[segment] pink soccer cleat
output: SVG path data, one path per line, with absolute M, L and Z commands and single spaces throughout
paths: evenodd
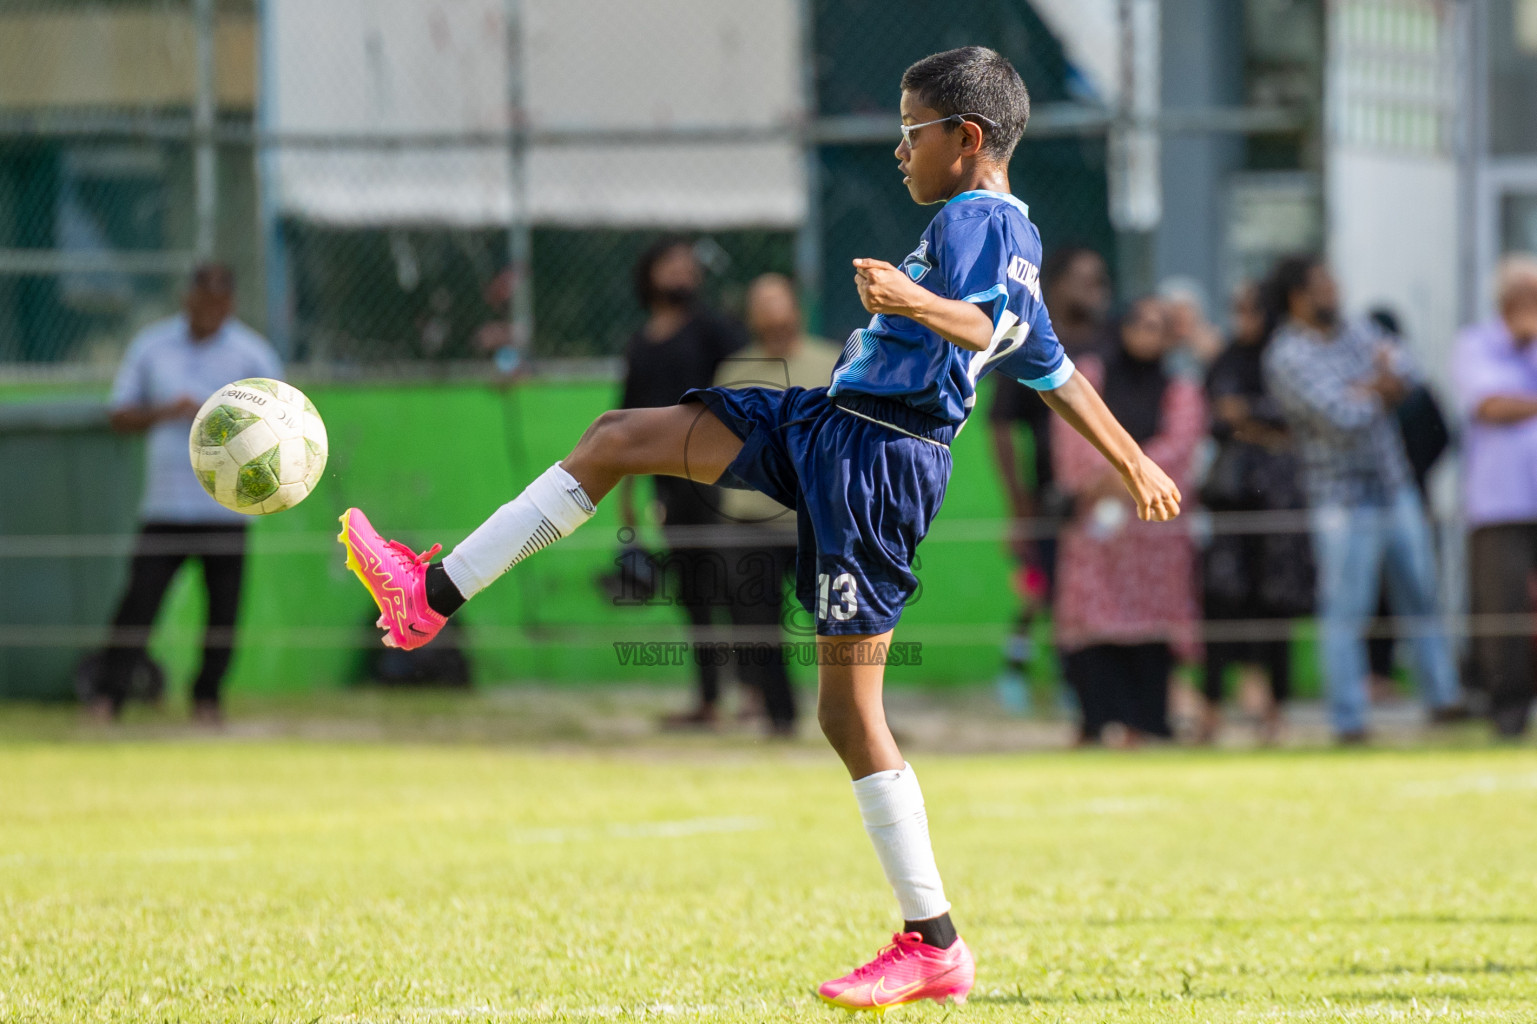
M 426 568 L 432 557 L 442 549 L 438 544 L 418 555 L 402 542 L 384 540 L 359 509 L 351 508 L 341 515 L 342 531 L 337 538 L 347 550 L 346 565 L 357 575 L 381 611 L 377 625 L 387 631 L 383 641 L 386 646 L 409 650 L 421 647 L 432 640 L 448 620 L 428 605 L 425 589 Z
M 964 941 L 958 938 L 949 948 L 941 949 L 924 943 L 918 932 L 894 935 L 892 942 L 881 950 L 876 958 L 845 976 L 823 983 L 816 992 L 824 1001 L 850 1011 L 869 1010 L 882 1013 L 889 1007 L 930 999 L 942 1004 L 947 998 L 958 1004 L 964 1003 L 974 983 L 975 961 Z

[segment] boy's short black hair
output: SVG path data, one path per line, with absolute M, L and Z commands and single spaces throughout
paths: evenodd
M 1013 65 L 995 50 L 978 46 L 968 46 L 937 53 L 918 61 L 906 69 L 901 80 L 901 90 L 913 93 L 924 105 L 946 116 L 971 113 L 983 115 L 997 124 L 996 128 L 982 124 L 984 154 L 1006 164 L 1025 130 L 1030 111 L 1028 90 Z M 952 123 L 946 130 L 954 130 L 957 126 Z

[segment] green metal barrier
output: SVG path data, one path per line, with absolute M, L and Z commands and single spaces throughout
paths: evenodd
M 76 398 L 0 406 L 0 537 L 99 537 L 125 534 L 133 530 L 142 469 L 141 442 L 111 433 L 101 401 Z M 8 546 L 0 554 L 0 698 L 65 699 L 74 697 L 74 669 L 81 656 L 100 644 L 124 578 L 129 540 L 125 538 L 83 550 L 78 546 L 50 540 L 30 553 Z

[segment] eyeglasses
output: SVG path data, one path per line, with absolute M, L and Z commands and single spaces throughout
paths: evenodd
M 914 147 L 914 134 L 920 129 L 931 125 L 951 122 L 962 123 L 969 119 L 975 119 L 987 128 L 996 129 L 1000 127 L 998 123 L 983 115 L 976 113 L 965 113 L 952 115 L 931 121 L 912 125 L 899 125 L 904 141 L 910 150 Z

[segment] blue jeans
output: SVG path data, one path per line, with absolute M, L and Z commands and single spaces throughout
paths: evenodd
M 1385 505 L 1327 505 L 1311 510 L 1313 544 L 1317 563 L 1322 665 L 1334 729 L 1341 733 L 1365 730 L 1369 706 L 1365 629 L 1376 608 L 1379 582 L 1386 567 L 1389 602 L 1395 615 L 1409 618 L 1405 621 L 1421 696 L 1432 709 L 1457 703 L 1458 685 L 1450 645 L 1437 608 L 1435 559 L 1430 532 L 1418 492 L 1406 486 Z

